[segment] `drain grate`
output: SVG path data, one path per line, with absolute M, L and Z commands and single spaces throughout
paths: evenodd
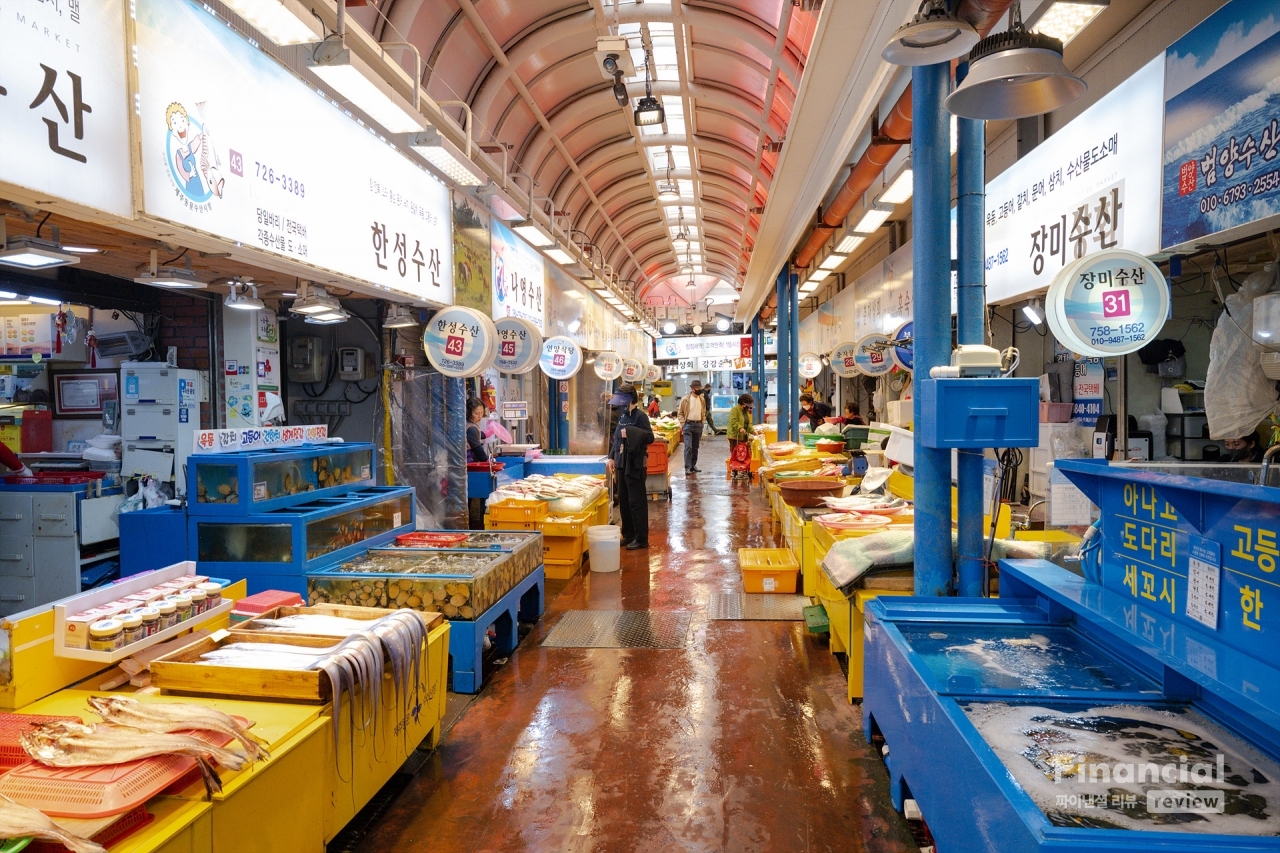
M 727 593 L 714 593 L 709 602 L 709 619 L 715 621 L 798 621 L 804 619 L 804 609 L 810 602 L 806 596 L 793 595 Z
M 580 610 L 567 611 L 563 617 L 551 630 L 541 645 L 556 648 L 619 648 L 679 649 L 685 647 L 690 621 L 690 614 L 685 612 Z

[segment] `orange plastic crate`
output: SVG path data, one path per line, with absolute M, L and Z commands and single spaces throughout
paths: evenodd
M 668 447 L 666 443 L 656 441 L 648 446 L 646 474 L 661 473 L 667 471 L 669 466 L 669 458 Z
M 788 593 L 792 594 L 796 592 L 799 569 L 799 564 L 793 552 L 788 549 L 744 549 L 739 549 L 739 561 L 743 576 L 744 589 L 748 593 Z
M 544 564 L 545 577 L 550 580 L 567 580 L 573 578 L 581 569 L 585 558 L 580 554 L 575 560 L 557 560 L 545 559 Z

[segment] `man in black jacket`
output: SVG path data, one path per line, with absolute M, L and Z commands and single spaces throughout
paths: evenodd
M 622 542 L 627 551 L 649 548 L 648 535 L 647 498 L 645 485 L 647 464 L 647 447 L 655 441 L 648 415 L 639 407 L 636 389 L 631 385 L 621 385 L 610 401 L 610 405 L 627 407 L 620 417 L 612 439 L 607 467 L 617 475 L 617 492 L 622 525 Z

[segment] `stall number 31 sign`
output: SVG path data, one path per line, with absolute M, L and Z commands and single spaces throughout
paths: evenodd
M 1166 321 L 1170 304 L 1168 286 L 1159 268 L 1141 254 L 1117 249 L 1086 256 L 1068 265 L 1055 278 L 1046 296 L 1046 313 L 1052 330 L 1060 342 L 1074 352 L 1093 357 L 1105 357 L 1135 352 L 1157 336 Z

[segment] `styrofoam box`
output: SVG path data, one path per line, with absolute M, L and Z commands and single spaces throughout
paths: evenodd
M 1048 465 L 1053 461 L 1053 456 L 1052 451 L 1047 445 L 1030 449 L 1029 463 L 1031 471 L 1038 473 L 1046 473 Z
M 1044 497 L 1048 495 L 1049 477 L 1049 473 L 1045 472 L 1039 472 L 1032 470 L 1029 476 L 1029 484 L 1028 489 L 1031 494 L 1040 497 Z

